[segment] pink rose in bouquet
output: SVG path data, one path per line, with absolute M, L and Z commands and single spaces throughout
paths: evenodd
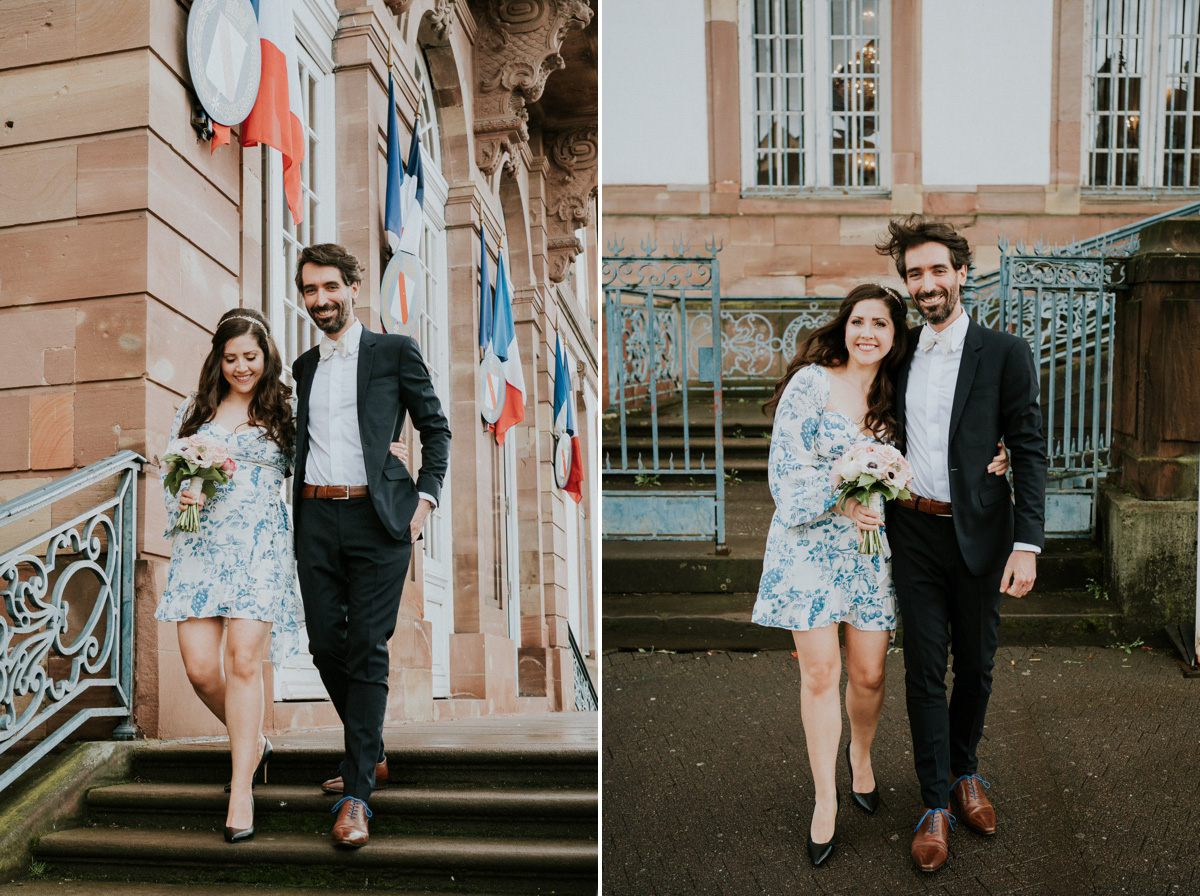
M 912 480 L 912 473 L 902 454 L 895 447 L 872 442 L 855 443 L 833 466 L 832 477 L 838 508 L 844 508 L 848 500 L 852 498 L 881 514 L 884 501 L 910 496 L 908 488 Z M 874 554 L 882 550 L 882 541 L 878 530 L 860 532 L 859 553 Z
M 208 499 L 214 496 L 217 484 L 226 484 L 236 471 L 237 464 L 229 455 L 227 446 L 221 440 L 198 434 L 174 440 L 168 447 L 168 452 L 160 458 L 168 472 L 163 482 L 173 495 L 178 495 L 186 482 L 190 484 L 194 480 L 202 480 L 201 491 Z M 194 504 L 186 507 L 181 511 L 177 526 L 181 531 L 197 532 L 199 528 L 199 506 Z

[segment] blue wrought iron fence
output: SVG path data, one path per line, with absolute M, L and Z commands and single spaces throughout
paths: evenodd
M 641 255 L 623 256 L 623 246 L 613 243 L 603 265 L 605 305 L 606 383 L 603 534 L 609 538 L 714 540 L 719 553 L 725 551 L 722 373 L 722 331 L 718 321 L 720 305 L 718 246 L 710 244 L 705 255 L 690 255 L 680 246 L 671 255 L 655 256 L 655 246 L 643 245 Z M 607 487 L 614 477 L 631 480 L 637 488 Z M 711 408 L 712 440 L 703 434 Z
M 574 677 L 575 709 L 581 711 L 598 710 L 598 696 L 586 666 L 580 649 L 573 632 L 568 624 L 568 634 L 572 654 Z
M 31 748 L 0 775 L 0 792 L 91 718 L 114 717 L 120 720 L 112 736 L 126 739 L 136 734 L 131 724 L 134 568 L 136 549 L 137 476 L 145 460 L 131 451 L 126 450 L 0 505 L 0 532 L 17 542 L 0 555 L 0 582 L 4 604 L 0 630 L 0 755 L 18 746 Z

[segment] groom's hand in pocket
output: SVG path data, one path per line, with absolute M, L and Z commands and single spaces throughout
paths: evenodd
M 425 520 L 432 509 L 432 506 L 428 500 L 421 498 L 419 502 L 410 523 L 410 534 L 411 540 L 415 543 L 420 535 Z

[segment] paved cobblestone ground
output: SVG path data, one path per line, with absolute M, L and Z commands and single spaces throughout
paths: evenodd
M 790 652 L 644 654 L 611 651 L 603 657 L 603 893 L 609 896 L 742 896 L 746 894 L 940 894 L 944 896 L 1119 894 L 1174 896 L 1200 893 L 1200 679 L 1184 679 L 1174 658 L 1165 652 L 1106 648 L 1000 648 L 979 772 L 991 782 L 999 832 L 987 839 L 960 825 L 952 834 L 950 860 L 937 874 L 915 870 L 907 851 L 921 810 L 904 707 L 902 655 L 894 651 L 887 661 L 887 694 L 872 757 L 884 804 L 870 817 L 843 800 L 837 852 L 824 867 L 813 870 L 804 851 L 812 794 L 799 715 L 799 672 Z M 849 775 L 839 758 L 839 790 L 849 789 Z

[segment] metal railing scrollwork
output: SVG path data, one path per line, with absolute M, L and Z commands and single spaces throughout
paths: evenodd
M 137 476 L 145 460 L 132 451 L 124 451 L 0 505 L 0 532 L 17 533 L 16 521 L 31 517 L 40 530 L 39 513 L 48 521 L 65 517 L 34 535 L 17 534 L 17 543 L 0 555 L 0 754 L 36 741 L 17 761 L 0 774 L 0 792 L 87 721 L 106 716 L 120 719 L 113 737 L 131 738 L 133 614 Z
M 575 709 L 581 711 L 590 711 L 598 709 L 598 699 L 596 691 L 584 662 L 582 654 L 573 632 L 568 624 L 568 633 L 573 661 L 574 679 Z

